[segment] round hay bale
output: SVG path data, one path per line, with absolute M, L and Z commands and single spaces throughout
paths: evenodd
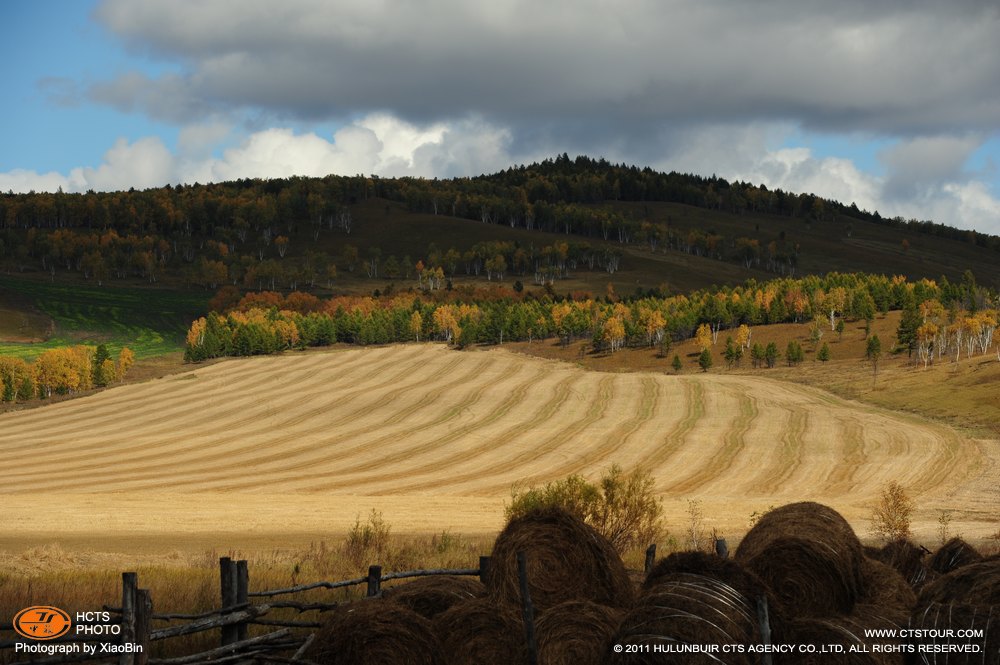
M 1000 605 L 1000 560 L 986 560 L 981 562 L 960 567 L 928 584 L 921 591 L 919 598 L 920 607 L 933 603 L 951 603 L 977 605 Z
M 308 660 L 325 665 L 356 665 L 399 664 L 442 665 L 441 648 L 430 621 L 401 605 L 377 600 L 365 600 L 344 605 L 334 610 L 316 636 L 308 654 Z
M 862 585 L 861 572 L 862 546 L 848 523 L 834 510 L 814 502 L 802 502 L 781 507 L 765 514 L 743 539 L 734 557 L 760 578 L 772 591 L 783 608 L 792 616 L 820 617 L 849 614 L 858 598 Z
M 946 662 L 950 665 L 979 665 L 1000 663 L 1000 605 L 981 606 L 957 604 L 941 604 L 933 603 L 913 613 L 909 628 L 929 631 L 925 633 L 915 632 L 908 643 L 918 650 L 923 646 L 939 649 L 948 644 L 960 648 L 971 648 L 973 651 L 957 651 L 938 655 L 939 660 L 930 662 Z M 981 636 L 974 636 L 966 632 L 958 631 L 981 630 Z
M 403 605 L 424 617 L 430 619 L 443 612 L 459 602 L 485 596 L 485 587 L 478 579 L 460 576 L 427 576 L 400 585 L 387 588 L 383 591 L 383 599 Z
M 586 600 L 614 607 L 627 607 L 633 599 L 633 591 L 627 571 L 619 555 L 609 541 L 580 519 L 561 509 L 547 508 L 532 511 L 510 521 L 494 542 L 487 585 L 488 595 L 497 603 L 520 607 L 521 601 L 517 562 L 517 551 L 526 552 L 528 586 L 532 602 L 539 612 L 568 600 Z
M 866 555 L 895 569 L 907 582 L 912 588 L 917 589 L 928 581 L 928 576 L 931 572 L 925 561 L 925 555 L 929 552 L 924 548 L 920 547 L 905 539 L 891 542 L 879 549 L 872 555 Z
M 881 562 L 866 557 L 862 559 L 861 569 L 863 584 L 858 602 L 877 609 L 887 617 L 901 624 L 905 624 L 910 614 L 916 606 L 917 598 L 911 587 L 895 569 Z
M 949 540 L 934 553 L 929 562 L 930 568 L 936 572 L 943 575 L 964 566 L 979 562 L 983 559 L 982 555 L 972 546 L 958 536 Z
M 610 648 L 612 639 L 624 615 L 622 610 L 601 605 L 588 601 L 567 601 L 546 610 L 536 622 L 536 639 L 539 664 L 548 665 L 599 665 Z
M 755 600 L 746 597 L 729 585 L 710 577 L 686 573 L 676 573 L 660 577 L 655 585 L 640 597 L 635 606 L 626 614 L 617 633 L 612 639 L 612 645 L 622 645 L 627 650 L 621 654 L 610 653 L 607 659 L 608 663 L 632 665 L 662 663 L 755 665 L 760 661 L 756 653 L 728 653 L 725 646 L 760 644 L 760 631 Z M 628 652 L 629 645 L 639 647 L 635 652 Z
M 770 590 L 760 579 L 737 561 L 698 551 L 687 551 L 673 553 L 657 562 L 650 570 L 642 586 L 644 593 L 653 590 L 661 579 L 670 579 L 674 574 L 683 573 L 705 576 L 726 583 L 747 598 L 752 599 L 762 596 L 768 597 L 770 608 L 775 606 Z
M 826 618 L 802 618 L 787 622 L 777 642 L 794 646 L 794 651 L 782 653 L 774 658 L 775 665 L 904 665 L 904 643 L 898 638 L 878 638 L 868 636 L 866 630 L 881 629 L 896 631 L 905 626 L 886 616 L 877 608 L 858 603 L 852 615 Z M 804 651 L 811 646 L 815 651 Z
M 445 664 L 450 665 L 479 665 L 483 663 L 501 663 L 513 665 L 526 665 L 528 661 L 524 627 L 520 612 L 508 606 L 498 605 L 487 598 L 478 598 L 456 604 L 433 619 L 433 628 L 440 642 Z

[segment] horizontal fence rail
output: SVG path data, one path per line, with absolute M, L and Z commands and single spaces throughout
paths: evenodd
M 480 557 L 479 568 L 445 569 L 423 569 L 383 573 L 381 566 L 371 565 L 366 576 L 347 580 L 315 582 L 277 589 L 249 591 L 249 568 L 246 561 L 221 557 L 219 564 L 220 607 L 200 613 L 155 613 L 149 590 L 139 588 L 137 573 L 122 573 L 122 599 L 120 605 L 103 605 L 101 609 L 111 615 L 110 621 L 80 621 L 73 625 L 116 625 L 121 629 L 118 635 L 75 635 L 53 640 L 51 644 L 93 643 L 138 644 L 142 650 L 118 654 L 95 654 L 75 653 L 46 657 L 35 654 L 14 654 L 15 646 L 28 640 L 0 640 L 0 663 L 12 665 L 41 665 L 61 663 L 96 662 L 123 665 L 188 665 L 194 663 L 221 665 L 225 663 L 291 663 L 299 665 L 315 665 L 304 658 L 314 638 L 314 631 L 323 625 L 321 621 L 272 618 L 267 615 L 274 610 L 294 610 L 299 613 L 331 611 L 347 602 L 302 602 L 277 598 L 319 589 L 332 590 L 366 585 L 365 599 L 381 597 L 383 582 L 439 575 L 462 576 L 478 576 L 484 583 L 489 573 L 489 557 Z M 151 643 L 207 632 L 220 631 L 220 645 L 207 651 L 169 658 L 151 658 L 149 652 Z M 249 636 L 250 625 L 277 629 L 261 635 Z M 14 633 L 13 623 L 0 624 L 0 633 Z M 153 627 L 153 622 L 179 622 L 165 627 Z M 14 659 L 19 655 L 28 659 L 20 661 Z M 261 599 L 260 604 L 255 604 L 252 599 Z

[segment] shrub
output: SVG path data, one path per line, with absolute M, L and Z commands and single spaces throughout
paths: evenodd
M 644 546 L 656 540 L 663 530 L 661 501 L 654 495 L 654 485 L 650 472 L 637 469 L 626 474 L 619 465 L 613 464 L 602 476 L 596 485 L 576 474 L 561 480 L 551 482 L 542 487 L 523 488 L 519 485 L 512 488 L 511 503 L 504 508 L 508 521 L 538 508 L 558 506 L 577 516 L 608 538 L 619 552 L 623 553 L 636 546 Z
M 356 518 L 355 524 L 348 533 L 345 545 L 345 555 L 355 566 L 362 567 L 382 559 L 388 550 L 390 529 L 390 525 L 384 521 L 381 513 L 373 509 L 363 525 L 360 520 L 360 513 Z
M 892 481 L 884 486 L 878 500 L 872 510 L 872 518 L 871 531 L 873 535 L 886 542 L 908 539 L 911 534 L 910 529 L 912 515 L 915 505 L 902 486 L 897 481 Z

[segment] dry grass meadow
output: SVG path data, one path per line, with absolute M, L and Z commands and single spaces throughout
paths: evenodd
M 706 527 L 737 540 L 753 511 L 806 498 L 835 506 L 864 534 L 871 500 L 888 480 L 901 482 L 917 501 L 916 537 L 932 542 L 941 509 L 952 510 L 951 529 L 975 541 L 998 531 L 995 509 L 1000 471 L 995 441 L 974 438 L 931 421 L 840 398 L 817 389 L 755 375 L 592 372 L 569 364 L 496 349 L 459 353 L 437 345 L 400 345 L 227 361 L 45 407 L 0 414 L 0 450 L 5 461 L 1 548 L 8 553 L 55 544 L 83 560 L 97 552 L 124 552 L 158 561 L 172 552 L 181 557 L 210 550 L 285 550 L 342 537 L 358 516 L 377 508 L 399 536 L 425 536 L 446 531 L 472 538 L 493 533 L 502 525 L 504 503 L 514 483 L 535 484 L 577 473 L 593 478 L 612 463 L 650 470 L 663 500 L 669 527 L 683 532 L 690 499 L 700 500 Z

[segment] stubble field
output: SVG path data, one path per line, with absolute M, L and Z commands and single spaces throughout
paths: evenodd
M 668 526 L 677 534 L 685 529 L 689 500 L 699 500 L 706 528 L 738 540 L 754 511 L 806 498 L 835 506 L 865 535 L 870 505 L 885 481 L 900 481 L 917 501 L 916 536 L 932 542 L 941 509 L 952 510 L 951 530 L 976 541 L 996 533 L 1000 474 L 995 441 L 969 439 L 942 425 L 840 399 L 823 391 L 759 377 L 598 372 L 500 350 L 455 353 L 442 346 L 400 345 L 385 348 L 306 353 L 228 361 L 46 407 L 0 415 L 0 452 L 5 462 L 1 493 L 5 514 L 0 549 L 56 544 L 72 550 L 147 552 L 282 548 L 339 536 L 373 508 L 381 511 L 396 533 L 488 534 L 502 527 L 504 503 L 514 483 L 536 484 L 578 473 L 594 479 L 612 463 L 649 469 L 663 498 Z

